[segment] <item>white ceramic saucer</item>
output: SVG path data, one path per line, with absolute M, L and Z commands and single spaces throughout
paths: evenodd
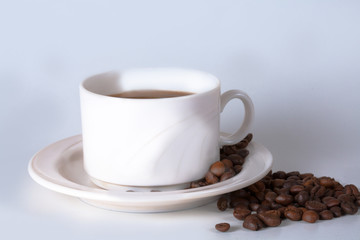
M 225 181 L 204 187 L 189 189 L 164 191 L 160 192 L 127 192 L 128 189 L 120 190 L 106 190 L 99 187 L 92 183 L 89 177 L 83 169 L 82 144 L 82 139 L 81 135 L 77 135 L 59 141 L 48 146 L 35 154 L 29 163 L 28 170 L 30 175 L 36 182 L 45 187 L 54 191 L 76 197 L 92 205 L 103 208 L 113 210 L 129 212 L 161 212 L 181 210 L 200 206 L 208 203 L 216 199 L 219 195 L 234 191 L 248 186 L 264 177 L 270 171 L 273 161 L 270 151 L 260 144 L 255 142 L 251 142 L 248 147 L 250 153 L 246 160 L 242 171 L 234 177 Z

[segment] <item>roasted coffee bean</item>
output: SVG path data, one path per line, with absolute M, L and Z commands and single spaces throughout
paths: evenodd
M 357 196 L 356 199 L 355 204 L 356 202 L 357 206 L 360 206 L 360 196 Z
M 344 190 L 345 188 L 345 193 L 347 194 L 351 194 L 356 197 L 359 196 L 360 196 L 360 193 L 358 189 L 355 185 L 351 184 L 347 185 L 345 185 Z
M 283 207 L 283 205 L 278 203 L 274 201 L 272 203 L 271 201 L 270 208 L 276 210 Z
M 227 180 L 233 177 L 234 175 L 235 177 L 235 171 L 231 169 L 230 170 L 224 173 L 220 178 L 220 182 Z
M 353 195 L 347 194 L 342 194 L 340 195 L 336 198 L 342 202 L 351 202 L 355 201 L 355 197 Z
M 234 209 L 233 214 L 234 217 L 239 220 L 244 220 L 247 216 L 251 214 L 251 211 L 248 209 Z
M 297 180 L 290 179 L 289 180 L 285 180 L 284 185 L 283 183 L 283 188 L 288 188 L 289 189 L 293 186 L 297 184 L 296 181 Z
M 329 208 L 336 206 L 338 206 L 340 204 L 340 200 L 337 199 L 333 197 L 331 197 L 327 196 L 329 197 L 324 197 L 322 200 L 323 203 Z
M 333 193 L 333 197 L 337 198 L 341 195 L 344 194 L 342 190 L 335 190 L 334 195 Z
M 205 176 L 205 179 L 208 184 L 213 184 L 219 182 L 219 181 L 218 177 L 214 175 L 211 171 L 208 171 Z
M 235 165 L 233 168 L 233 169 L 237 175 L 240 171 L 241 173 L 242 167 L 242 165 Z
M 327 177 L 323 176 L 325 177 L 320 177 L 319 180 L 320 185 L 325 187 L 330 188 L 334 186 L 334 180 L 329 177 Z
M 258 203 L 250 203 L 249 206 L 250 210 L 255 211 L 259 210 L 258 209 L 261 205 Z
M 236 153 L 236 149 L 235 146 L 227 145 L 226 146 L 222 146 L 224 147 L 222 148 L 224 153 L 228 155 Z
M 280 214 L 276 213 L 278 212 L 271 211 L 268 211 L 260 213 L 259 212 L 258 217 L 264 223 L 266 224 L 264 225 L 271 227 L 275 227 L 281 224 L 281 221 Z
M 222 159 L 221 162 L 225 165 L 225 169 L 231 169 L 233 166 L 233 162 L 231 160 L 224 158 L 226 159 Z
M 278 195 L 283 194 L 288 195 L 289 193 L 289 188 L 273 188 L 274 192 L 278 194 Z
M 276 171 L 278 172 L 274 172 L 272 175 L 273 179 L 285 179 L 287 175 L 286 174 L 284 171 Z
M 334 188 L 333 186 L 334 191 L 343 191 L 344 190 L 344 186 L 338 182 L 334 180 Z
M 235 143 L 235 147 L 239 149 L 243 149 L 247 147 L 249 143 L 247 139 L 244 139 L 242 140 L 236 144 Z
M 214 163 L 213 163 L 210 168 L 210 172 L 214 174 L 215 176 L 220 177 L 221 177 L 222 173 L 223 175 L 225 171 L 225 166 L 223 162 L 219 161 L 218 161 Z
M 305 203 L 305 207 L 309 210 L 312 210 L 318 212 L 320 212 L 327 209 L 326 205 L 318 201 L 308 201 Z
M 264 223 L 258 218 L 257 214 L 252 214 L 248 216 L 247 216 L 244 221 L 243 223 L 243 227 L 250 230 L 255 231 L 259 230 L 264 227 L 265 227 Z
M 250 143 L 251 142 L 253 138 L 253 134 L 251 133 L 247 134 L 247 135 L 244 139 L 248 141 Z
M 299 192 L 297 195 L 296 193 L 295 200 L 295 201 L 301 205 L 301 206 L 305 206 L 305 204 L 309 199 L 310 198 L 309 193 L 305 191 L 303 191 Z
M 254 193 L 254 194 L 257 200 L 258 199 L 260 201 L 266 200 L 265 199 L 265 193 L 263 192 L 258 192 Z
M 328 210 L 325 210 L 319 213 L 319 218 L 322 220 L 329 220 L 333 219 L 334 215 L 333 215 L 332 211 Z
M 336 217 L 341 217 L 342 215 L 342 211 L 340 207 L 338 206 L 333 206 L 335 207 L 331 207 L 330 210 L 333 214 L 335 218 Z
M 275 198 L 275 201 L 280 204 L 284 205 L 284 206 L 289 204 L 293 202 L 294 199 L 292 195 L 285 194 L 281 194 Z
M 302 191 L 304 191 L 305 187 L 304 189 L 304 186 L 300 185 L 295 185 L 291 186 L 289 191 L 290 191 L 291 194 L 295 195 Z
M 344 213 L 353 215 L 353 214 L 357 213 L 358 209 L 358 208 L 353 202 L 349 201 L 345 201 L 343 202 L 342 202 L 340 206 Z
M 285 179 L 287 180 L 296 180 L 294 181 L 300 180 L 300 177 L 298 176 L 290 176 Z
M 265 195 L 265 199 L 270 202 L 276 201 L 275 200 L 278 195 L 274 192 L 272 191 L 270 191 Z
M 251 195 L 251 197 L 250 195 L 247 199 L 249 200 L 249 203 L 260 203 L 259 199 L 255 198 L 257 197 Z
M 272 187 L 275 188 L 282 188 L 285 182 L 285 179 L 273 179 L 271 182 Z
M 306 211 L 305 211 L 302 216 L 302 220 L 310 223 L 315 223 L 318 219 L 319 221 L 319 216 L 317 212 L 310 210 Z
M 263 212 L 265 212 L 270 210 L 272 209 L 268 206 L 259 205 L 261 206 L 256 210 L 257 214 L 259 214 Z
M 269 211 L 271 208 L 271 202 L 267 201 L 268 200 L 264 200 L 261 202 L 261 206 L 267 208 Z
M 287 173 L 286 172 L 286 177 L 295 176 L 299 176 L 300 175 L 299 171 L 292 171 Z
M 301 179 L 310 178 L 314 176 L 314 174 L 310 173 L 304 173 L 299 175 Z
M 220 211 L 225 211 L 228 207 L 228 199 L 225 197 L 220 197 L 217 202 L 217 206 Z
M 239 197 L 232 197 L 230 200 L 230 207 L 234 208 L 235 207 L 241 204 L 246 206 L 247 208 L 249 204 L 249 200 L 245 198 Z
M 265 184 L 261 181 L 259 181 L 253 184 L 248 187 L 246 188 L 253 193 L 262 192 L 265 190 Z
M 230 226 L 230 224 L 228 223 L 219 223 L 215 225 L 215 229 L 221 232 L 225 232 L 229 230 Z
M 237 154 L 244 158 L 245 158 L 249 155 L 249 151 L 246 149 L 241 149 L 237 151 Z
M 250 197 L 250 193 L 243 189 L 238 189 L 240 190 L 237 190 L 231 193 L 232 198 L 233 197 L 237 197 L 246 198 Z
M 244 164 L 245 160 L 245 158 L 237 154 L 232 154 L 228 156 L 225 158 L 229 160 L 235 165 L 240 165 Z
M 302 219 L 302 217 L 303 211 L 301 209 L 294 207 L 287 207 L 284 212 L 284 216 L 289 219 L 293 221 L 298 221 Z

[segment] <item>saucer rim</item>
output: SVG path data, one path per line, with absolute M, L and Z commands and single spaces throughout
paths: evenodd
M 82 142 L 82 135 L 76 135 L 58 141 L 51 144 L 36 153 L 31 159 L 28 165 L 28 171 L 32 179 L 40 185 L 53 191 L 79 198 L 95 201 L 115 202 L 137 204 L 142 203 L 160 203 L 166 201 L 193 200 L 197 199 L 214 197 L 223 194 L 248 186 L 264 177 L 271 169 L 273 162 L 273 158 L 271 152 L 265 147 L 259 143 L 255 142 L 251 142 L 254 148 L 259 147 L 266 151 L 268 156 L 267 162 L 264 160 L 265 167 L 256 175 L 248 179 L 241 179 L 241 172 L 229 180 L 233 179 L 231 183 L 226 184 L 226 181 L 219 183 L 197 188 L 177 190 L 161 192 L 121 192 L 114 190 L 108 190 L 94 187 L 94 188 L 76 183 L 72 182 L 64 177 L 66 183 L 74 183 L 69 186 L 55 181 L 50 177 L 45 175 L 35 168 L 35 164 L 41 156 L 41 154 L 54 148 L 58 147 L 58 145 L 64 145 L 61 150 L 63 151 Z

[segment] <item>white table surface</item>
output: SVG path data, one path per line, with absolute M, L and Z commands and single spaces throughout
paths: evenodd
M 241 222 L 233 218 L 231 211 L 219 212 L 214 203 L 194 209 L 163 214 L 134 214 L 108 211 L 92 207 L 77 199 L 50 191 L 36 184 L 27 174 L 27 164 L 34 153 L 55 141 L 81 133 L 78 91 L 78 85 L 83 78 L 96 73 L 119 68 L 172 66 L 194 68 L 210 72 L 221 79 L 223 91 L 238 88 L 248 92 L 255 104 L 256 118 L 252 128 L 256 140 L 267 146 L 274 156 L 274 170 L 312 172 L 319 176 L 330 176 L 345 184 L 350 183 L 360 186 L 360 146 L 360 63 L 360 5 L 358 1 L 129 1 L 16 1 L 0 1 L 0 159 L 1 163 L 0 174 L 0 239 L 141 239 L 145 238 L 170 239 L 360 239 L 360 213 L 314 224 L 285 221 L 278 227 L 254 232 L 244 229 Z M 224 110 L 221 127 L 228 131 L 235 130 L 241 114 L 235 112 L 239 105 L 235 100 Z M 213 229 L 218 222 L 229 222 L 232 226 L 228 233 L 220 233 Z

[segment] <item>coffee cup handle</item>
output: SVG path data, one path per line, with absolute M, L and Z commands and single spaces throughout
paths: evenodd
M 250 97 L 244 92 L 240 90 L 229 90 L 221 95 L 220 102 L 220 107 L 221 113 L 229 101 L 235 98 L 239 99 L 243 102 L 245 111 L 244 118 L 242 123 L 240 127 L 236 132 L 232 134 L 221 132 L 220 133 L 220 144 L 221 146 L 226 145 L 232 145 L 237 143 L 243 139 L 248 132 L 247 132 L 249 129 L 253 121 L 254 115 L 254 108 L 253 103 Z

